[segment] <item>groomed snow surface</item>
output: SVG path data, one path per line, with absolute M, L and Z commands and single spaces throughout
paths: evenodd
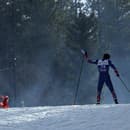
M 45 107 L 30 107 L 18 108 L 0 109 L 0 130 L 130 130 L 130 105 L 128 104 L 121 104 L 117 105 L 113 104 L 112 105 L 108 104 L 110 105 L 96 105 L 68 106 Z

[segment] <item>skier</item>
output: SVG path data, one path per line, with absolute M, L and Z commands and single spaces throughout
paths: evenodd
M 9 103 L 9 97 L 7 96 L 0 96 L 0 97 L 2 100 L 0 103 L 0 108 L 9 108 L 8 101 Z
M 93 61 L 94 60 L 88 59 L 87 51 L 86 53 L 84 50 L 81 50 L 81 51 L 85 57 L 87 59 L 88 63 L 95 64 L 97 65 L 99 73 L 99 77 L 97 91 L 97 104 L 100 104 L 101 94 L 103 86 L 103 85 L 105 82 L 108 87 L 113 97 L 115 104 L 119 104 L 118 103 L 117 97 L 115 91 L 113 87 L 113 85 L 110 78 L 109 71 L 109 67 L 111 67 L 115 72 L 118 78 L 119 76 L 119 74 L 115 66 L 113 65 L 111 60 L 110 59 L 110 54 L 106 53 L 104 54 L 102 59 Z

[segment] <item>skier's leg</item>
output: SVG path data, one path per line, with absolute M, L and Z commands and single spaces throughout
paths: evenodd
M 99 78 L 97 90 L 97 104 L 100 104 L 101 97 L 102 87 L 103 89 L 104 80 L 102 76 L 99 77 Z
M 113 97 L 115 103 L 118 104 L 117 96 L 116 95 L 115 91 L 113 87 L 113 85 L 111 81 L 110 76 L 108 76 L 106 80 L 106 84 L 108 87 Z

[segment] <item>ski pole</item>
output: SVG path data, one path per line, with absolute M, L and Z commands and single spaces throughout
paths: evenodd
M 129 93 L 130 91 L 130 90 L 120 76 L 119 78 L 123 85 L 126 89 Z
M 81 63 L 79 76 L 76 89 L 74 98 L 74 102 L 73 105 L 77 104 L 76 103 L 76 101 L 78 94 L 78 92 L 80 85 L 81 76 L 83 67 L 84 59 L 84 55 L 83 55 Z

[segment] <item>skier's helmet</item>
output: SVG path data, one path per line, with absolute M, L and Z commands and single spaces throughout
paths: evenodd
M 110 54 L 106 53 L 103 55 L 103 59 L 105 60 L 106 59 L 110 59 Z

